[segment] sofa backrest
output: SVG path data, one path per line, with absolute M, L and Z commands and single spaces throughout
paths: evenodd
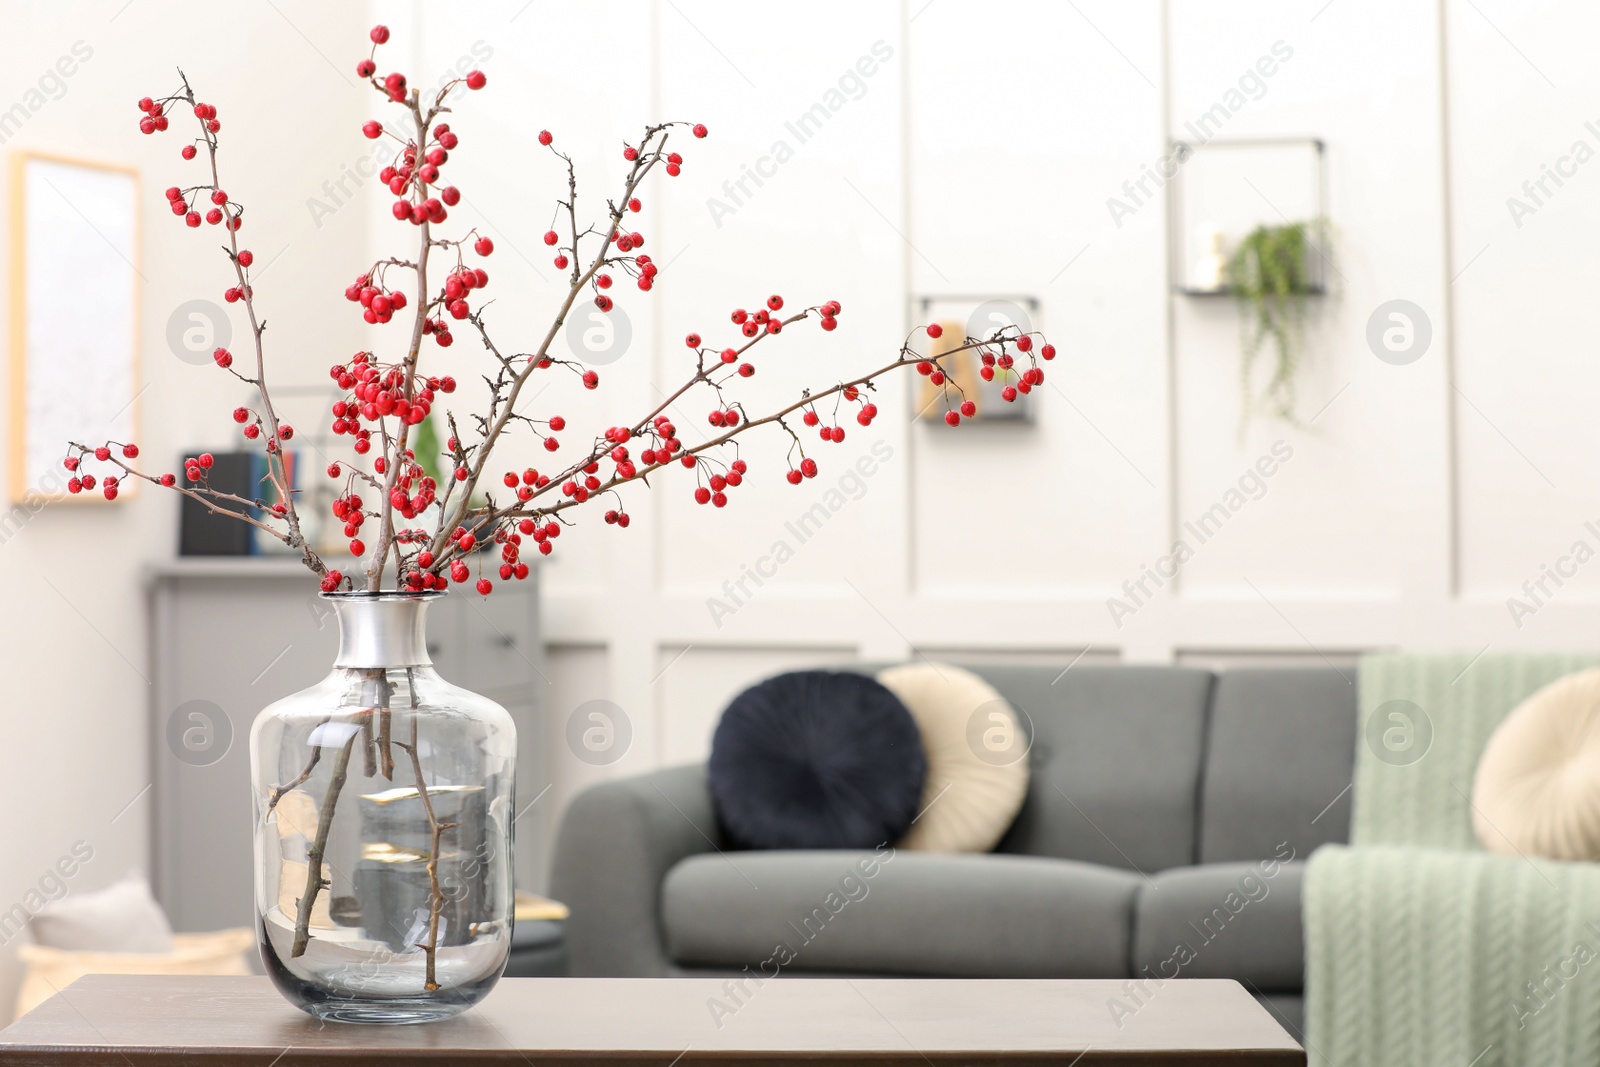
M 1202 863 L 1260 859 L 1274 855 L 1285 841 L 1301 859 L 1322 844 L 1347 842 L 1351 810 L 1350 796 L 1358 721 L 1355 668 L 1314 668 L 1232 669 L 1218 674 L 1212 698 L 1200 793 L 1197 861 Z
M 996 851 L 1076 860 L 1148 872 L 1197 863 L 1257 860 L 1274 856 L 1285 841 L 1301 859 L 1322 844 L 1348 841 L 1357 717 L 1355 668 L 1237 668 L 1215 673 L 1203 669 L 1157 666 L 1054 666 L 959 664 L 984 678 L 1022 713 L 1031 737 L 1029 791 L 1020 813 Z M 883 664 L 855 663 L 840 668 L 875 673 Z
M 1196 852 L 1195 804 L 1204 744 L 1207 703 L 1214 678 L 1209 671 L 1183 668 L 1126 666 L 1060 668 L 974 665 L 970 666 L 1026 716 L 1032 733 L 1031 772 L 1028 798 L 998 851 L 1064 858 L 1147 872 L 1193 863 Z

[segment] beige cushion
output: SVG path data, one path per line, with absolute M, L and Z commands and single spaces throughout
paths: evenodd
M 1600 669 L 1590 669 L 1566 676 L 1536 692 L 1510 713 L 1491 737 L 1478 764 L 1473 790 L 1474 829 L 1485 848 L 1500 854 L 1540 856 L 1561 860 L 1600 861 Z
M 17 1000 L 16 1013 L 19 1017 L 80 977 L 89 974 L 246 975 L 251 973 L 246 954 L 254 949 L 255 935 L 250 928 L 236 928 L 208 933 L 171 935 L 171 951 L 159 954 L 71 951 L 25 944 L 18 948 L 19 957 L 27 967 Z
M 897 847 L 940 852 L 987 852 L 995 847 L 1011 824 L 1025 799 L 1028 781 L 1027 740 L 1016 712 L 989 684 L 971 672 L 946 664 L 917 663 L 884 670 L 876 677 L 908 707 L 919 729 L 929 765 L 919 816 Z

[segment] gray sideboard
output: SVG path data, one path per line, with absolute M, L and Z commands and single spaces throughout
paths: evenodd
M 296 561 L 275 558 L 181 559 L 150 571 L 152 686 L 148 715 L 153 789 L 151 875 L 156 894 L 178 932 L 253 925 L 248 743 L 251 724 L 261 708 L 326 676 L 338 648 L 337 622 L 317 594 L 311 575 Z M 498 701 L 512 713 L 520 730 L 515 870 L 519 889 L 543 892 L 552 826 L 549 803 L 533 803 L 550 781 L 539 718 L 545 682 L 536 568 L 525 582 L 500 583 L 488 599 L 463 587 L 429 608 L 429 652 L 441 676 Z

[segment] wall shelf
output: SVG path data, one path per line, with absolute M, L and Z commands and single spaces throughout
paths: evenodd
M 1203 142 L 1172 140 L 1170 156 L 1182 160 L 1174 177 L 1166 185 L 1169 220 L 1169 285 L 1176 295 L 1200 298 L 1234 295 L 1232 287 L 1207 284 L 1211 275 L 1212 250 L 1205 245 L 1219 240 L 1224 263 L 1242 239 L 1259 226 L 1281 226 L 1299 222 L 1315 228 L 1327 219 L 1325 143 L 1315 136 L 1248 139 L 1215 139 Z M 1320 234 L 1314 229 L 1308 236 L 1307 276 L 1313 281 L 1307 295 L 1326 294 L 1328 264 L 1320 248 Z

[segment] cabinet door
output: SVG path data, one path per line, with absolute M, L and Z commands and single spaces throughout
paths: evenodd
M 303 573 L 275 570 L 259 576 L 162 577 L 156 591 L 150 745 L 153 787 L 152 879 L 155 891 L 176 930 L 187 933 L 254 924 L 249 742 L 254 717 L 266 705 L 317 682 L 328 673 L 338 649 L 338 625 Z
M 549 782 L 540 709 L 547 684 L 539 626 L 536 570 L 526 581 L 499 585 L 487 599 L 471 593 L 459 597 L 463 672 L 455 681 L 504 705 L 514 718 L 518 732 L 517 820 L 515 825 L 517 885 L 521 888 L 541 892 L 547 879 L 545 859 L 551 838 L 548 797 L 541 797 Z

